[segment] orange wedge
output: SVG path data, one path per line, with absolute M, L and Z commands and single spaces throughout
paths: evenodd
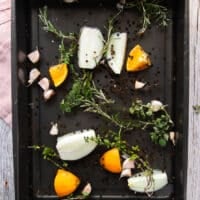
M 143 49 L 140 45 L 136 45 L 130 52 L 128 56 L 128 57 L 126 65 L 126 70 L 129 72 L 135 72 L 143 70 L 147 68 L 151 65 L 151 62 L 149 56 Z
M 114 149 L 111 149 L 105 152 L 100 159 L 100 163 L 103 168 L 110 172 L 115 173 L 120 173 L 122 169 L 120 157 L 119 150 L 116 148 L 112 148 Z
M 49 68 L 49 72 L 54 85 L 56 87 L 60 86 L 65 80 L 67 78 L 68 74 L 68 69 L 67 64 L 63 63 L 61 64 L 57 64 L 59 65 L 52 66 Z
M 58 197 L 63 197 L 69 195 L 75 191 L 79 185 L 80 183 L 80 179 L 72 173 L 68 171 L 62 169 L 58 169 L 57 173 L 54 180 L 54 188 L 56 193 Z

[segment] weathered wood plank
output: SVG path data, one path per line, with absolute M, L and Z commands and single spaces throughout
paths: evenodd
M 0 118 L 0 143 L 1 141 L 0 150 L 0 157 L 1 155 L 0 164 L 0 200 L 14 200 L 15 196 L 14 189 L 14 185 L 13 166 L 13 158 L 12 139 L 12 131 L 10 127 L 2 120 Z
M 189 3 L 189 124 L 188 147 L 188 160 L 187 183 L 187 200 L 199 200 L 200 196 L 200 139 L 200 114 L 196 114 L 193 110 L 192 106 L 195 105 L 200 104 L 200 46 L 200 0 L 190 0 Z

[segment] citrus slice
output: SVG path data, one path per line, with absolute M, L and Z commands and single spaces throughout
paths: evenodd
M 68 74 L 68 69 L 67 64 L 63 63 L 61 64 L 55 65 L 50 67 L 49 70 L 50 75 L 54 85 L 56 87 L 60 86 L 65 80 L 67 78 Z
M 151 65 L 151 62 L 149 56 L 143 49 L 140 45 L 136 45 L 130 52 L 128 56 L 127 62 L 126 65 L 126 70 L 130 72 L 135 72 L 143 70 L 147 68 Z
M 104 169 L 105 169 L 110 172 L 115 173 L 120 173 L 122 169 L 120 157 L 119 150 L 116 148 L 112 148 L 114 149 L 111 149 L 105 152 L 100 159 L 100 163 Z
M 62 169 L 58 169 L 57 173 L 54 180 L 54 188 L 57 195 L 57 196 L 61 197 L 69 195 L 75 191 L 79 185 L 80 183 L 80 179 L 72 173 L 68 171 Z

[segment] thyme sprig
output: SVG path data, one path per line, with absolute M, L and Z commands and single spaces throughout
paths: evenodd
M 138 125 L 133 125 L 133 123 L 129 121 L 127 121 L 120 119 L 120 117 L 119 113 L 114 114 L 110 114 L 105 110 L 103 108 L 103 103 L 99 103 L 95 98 L 90 98 L 92 99 L 87 99 L 83 101 L 81 107 L 84 108 L 84 111 L 87 112 L 95 113 L 103 117 L 114 124 L 116 126 L 120 128 L 122 128 L 126 130 L 131 130 L 136 127 L 138 127 Z M 109 102 L 110 103 L 115 103 L 110 100 Z
M 73 40 L 77 40 L 77 39 L 74 33 L 69 33 L 65 34 L 60 30 L 58 30 L 48 18 L 47 10 L 47 6 L 44 6 L 43 9 L 39 9 L 39 18 L 43 25 L 43 29 L 47 32 L 53 33 L 55 35 L 59 38 L 63 40 L 64 39 Z
M 146 125 L 141 129 L 145 130 L 149 130 L 151 139 L 155 144 L 158 144 L 163 147 L 167 145 L 167 142 L 169 138 L 169 133 L 173 126 L 173 122 L 164 105 L 160 105 L 158 109 L 153 107 L 152 103 L 142 104 L 144 103 L 140 100 L 136 100 L 138 101 L 133 102 L 129 109 L 129 111 L 132 116 L 134 120 L 141 120 L 146 122 Z
M 107 98 L 103 92 L 102 90 L 98 89 L 97 88 L 95 84 L 92 80 L 92 73 L 90 72 L 84 72 L 82 77 L 77 77 L 79 78 L 75 79 L 71 89 L 69 92 L 61 102 L 60 105 L 61 110 L 64 112 L 71 112 L 73 108 L 78 107 L 78 106 L 82 107 L 89 102 L 93 102 L 95 101 L 94 99 L 95 97 L 98 101 L 99 106 L 102 105 L 109 104 L 113 103 L 113 101 Z
M 32 145 L 34 146 L 30 146 L 28 147 L 36 151 L 40 151 L 42 156 L 44 160 L 46 160 L 50 162 L 54 165 L 59 168 L 66 168 L 68 165 L 65 161 L 61 160 L 60 159 L 59 155 L 50 147 L 48 147 L 44 145 L 38 146 L 40 145 Z
M 62 100 L 60 104 L 60 107 L 63 112 L 67 112 L 67 113 L 71 112 L 73 108 L 80 106 L 85 99 L 89 99 L 92 98 L 93 93 L 92 86 L 92 74 L 90 73 L 85 73 L 81 76 L 83 77 L 77 77 L 77 79 L 75 79 L 71 89 L 67 95 Z
M 58 49 L 60 54 L 60 58 L 59 62 L 62 63 L 70 64 L 71 63 L 71 59 L 74 55 L 77 49 L 77 43 L 73 42 L 70 45 L 69 49 L 66 49 L 65 45 L 64 44 L 64 40 L 62 39 Z
M 169 23 L 168 10 L 165 6 L 161 5 L 160 4 L 161 0 L 134 0 L 134 1 L 126 3 L 125 6 L 125 8 L 136 8 L 141 14 L 142 12 L 142 26 L 138 33 L 139 34 L 143 34 L 146 30 L 151 24 L 153 22 L 157 23 L 158 25 L 162 27 L 166 27 L 168 24 Z

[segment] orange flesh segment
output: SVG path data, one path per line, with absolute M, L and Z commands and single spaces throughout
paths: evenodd
M 62 169 L 58 169 L 57 173 L 54 180 L 54 188 L 56 193 L 58 197 L 63 197 L 71 194 L 76 190 L 80 183 L 80 179 L 72 173 L 68 171 Z
M 63 63 L 61 64 L 55 65 L 50 67 L 49 70 L 50 75 L 54 85 L 56 87 L 60 86 L 65 80 L 67 78 L 68 74 L 68 69 L 67 64 Z
M 130 72 L 135 72 L 143 70 L 147 68 L 151 65 L 151 62 L 149 56 L 143 49 L 140 45 L 136 45 L 130 52 L 128 56 L 126 67 L 126 70 Z
M 116 148 L 112 148 L 114 149 L 111 149 L 105 152 L 100 159 L 100 163 L 103 168 L 110 172 L 115 173 L 120 173 L 122 169 L 120 157 L 119 150 Z

